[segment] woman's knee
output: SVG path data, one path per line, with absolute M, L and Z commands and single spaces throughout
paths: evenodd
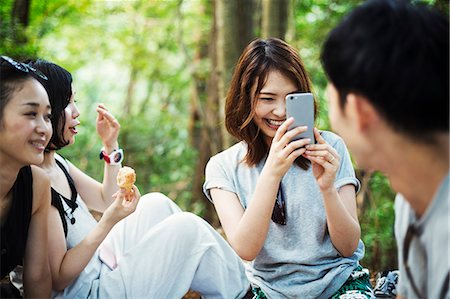
M 182 212 L 173 215 L 168 218 L 166 223 L 167 227 L 177 235 L 181 237 L 185 237 L 189 239 L 194 239 L 198 237 L 204 237 L 210 233 L 211 233 L 211 229 L 207 223 L 203 219 L 196 215 L 192 213 L 188 212 Z
M 166 209 L 172 209 L 174 205 L 175 206 L 177 207 L 177 205 L 170 198 L 159 192 L 153 192 L 145 194 L 139 199 L 139 201 L 138 207 L 150 207 L 153 209 L 159 209 L 157 208 Z
M 172 213 L 181 211 L 179 208 L 170 198 L 163 194 L 158 192 L 151 192 L 141 196 L 138 206 L 138 209 L 142 209 L 146 210 L 148 209 L 154 211 L 159 211 L 163 212 L 166 211 Z

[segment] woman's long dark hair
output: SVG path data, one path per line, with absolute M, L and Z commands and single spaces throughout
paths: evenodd
M 47 150 L 57 150 L 62 148 L 70 143 L 64 139 L 64 131 L 65 117 L 64 110 L 69 103 L 72 95 L 72 74 L 65 69 L 53 63 L 43 60 L 33 60 L 28 62 L 33 67 L 39 70 L 47 76 L 48 80 L 44 81 L 40 80 L 42 84 L 45 88 L 48 94 L 52 111 L 52 120 L 53 134 L 47 146 Z
M 257 39 L 251 42 L 246 48 L 241 55 L 232 77 L 231 84 L 226 97 L 225 112 L 225 122 L 228 132 L 239 140 L 245 141 L 248 146 L 248 151 L 244 161 L 251 166 L 255 166 L 268 155 L 269 147 L 266 143 L 263 135 L 253 120 L 257 98 L 257 96 L 266 82 L 268 75 L 271 71 L 277 71 L 287 77 L 294 82 L 300 92 L 312 92 L 312 85 L 299 55 L 295 49 L 282 40 L 274 38 L 267 39 Z M 303 169 L 308 169 L 310 162 L 305 158 L 301 156 L 296 159 L 295 163 Z M 316 100 L 314 100 L 314 114 L 316 117 L 317 107 Z

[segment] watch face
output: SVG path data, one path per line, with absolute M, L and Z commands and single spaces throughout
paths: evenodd
M 122 154 L 119 150 L 118 153 L 117 151 L 114 157 L 114 162 L 116 163 L 120 163 L 122 159 Z

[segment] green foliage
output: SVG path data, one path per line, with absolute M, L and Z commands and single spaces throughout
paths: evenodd
M 391 189 L 387 178 L 379 173 L 373 174 L 369 183 L 370 187 L 367 194 L 369 207 L 365 209 L 360 219 L 362 235 L 363 241 L 366 247 L 366 252 L 362 264 L 376 272 L 388 269 L 397 269 L 396 246 L 394 231 L 394 202 L 395 194 Z
M 189 3 L 174 1 L 135 1 L 131 2 L 100 2 L 72 9 L 76 12 L 66 13 L 68 23 L 56 31 L 45 34 L 40 43 L 56 45 L 41 52 L 48 60 L 60 62 L 73 73 L 76 96 L 81 114 L 80 119 L 82 123 L 76 143 L 68 149 L 64 149 L 63 154 L 79 167 L 95 178 L 101 180 L 104 163 L 97 159 L 101 143 L 95 132 L 95 104 L 103 101 L 121 123 L 120 145 L 125 149 L 125 164 L 134 167 L 138 173 L 137 184 L 142 193 L 153 191 L 160 191 L 177 200 L 182 208 L 190 209 L 193 170 L 197 153 L 191 145 L 188 131 L 191 70 L 188 65 L 195 50 L 194 37 L 183 33 L 183 26 L 195 27 L 200 23 L 206 32 L 210 17 L 198 18 L 198 8 Z M 59 17 L 46 19 L 43 26 L 51 27 Z M 60 7 L 53 10 L 60 11 Z

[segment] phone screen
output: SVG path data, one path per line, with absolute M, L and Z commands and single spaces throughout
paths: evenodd
M 303 138 L 311 138 L 311 144 L 315 143 L 314 132 L 313 134 L 314 122 L 314 99 L 312 93 L 293 93 L 286 96 L 286 112 L 287 118 L 292 117 L 294 118 L 294 122 L 289 128 L 289 130 L 299 126 L 307 126 L 308 128 L 306 132 L 300 134 L 295 136 L 292 140 L 297 140 Z

